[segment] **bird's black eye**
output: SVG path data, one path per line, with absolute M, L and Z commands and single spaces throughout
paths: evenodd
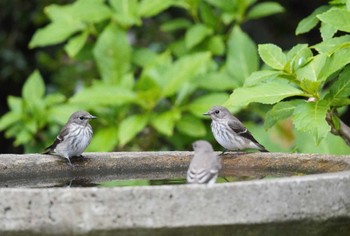
M 215 114 L 219 114 L 219 112 L 221 111 L 217 110 L 216 109 Z
M 84 120 L 84 117 L 82 116 L 79 117 L 80 120 Z

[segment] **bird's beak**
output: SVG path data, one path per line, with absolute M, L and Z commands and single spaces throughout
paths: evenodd
M 210 113 L 208 112 L 204 113 L 203 114 L 203 115 L 208 116 L 210 116 Z
M 89 119 L 93 119 L 98 118 L 96 116 L 92 116 L 92 114 L 89 118 Z

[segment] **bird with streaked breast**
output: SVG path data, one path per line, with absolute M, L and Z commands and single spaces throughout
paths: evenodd
M 68 121 L 62 129 L 53 144 L 48 147 L 44 150 L 43 154 L 51 154 L 63 157 L 67 159 L 70 166 L 73 166 L 70 160 L 71 157 L 82 157 L 81 153 L 82 154 L 90 143 L 93 133 L 92 128 L 89 122 L 91 119 L 95 119 L 96 117 L 85 111 L 77 111 L 71 115 Z
M 227 150 L 231 151 L 235 151 L 247 149 L 257 149 L 262 152 L 268 152 L 264 146 L 259 143 L 242 123 L 234 116 L 230 113 L 228 109 L 222 106 L 214 106 L 206 113 L 203 114 L 209 116 L 212 120 L 211 125 L 211 129 L 215 139 L 219 144 L 226 149 L 221 153 L 223 153 Z

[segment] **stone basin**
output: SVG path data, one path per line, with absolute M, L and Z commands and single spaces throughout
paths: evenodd
M 205 185 L 187 185 L 137 186 L 106 188 L 98 187 L 85 187 L 69 188 L 65 187 L 47 188 L 69 180 L 82 179 L 91 184 L 111 180 L 136 179 L 161 179 L 184 178 L 193 152 L 116 152 L 114 153 L 86 153 L 84 160 L 73 161 L 74 169 L 67 165 L 65 160 L 58 157 L 35 154 L 18 155 L 8 154 L 0 154 L 0 235 L 45 235 L 49 234 L 70 235 L 74 234 L 101 235 L 350 235 L 350 156 L 344 156 L 273 153 L 229 153 L 224 155 L 221 176 L 254 176 L 256 180 L 221 183 L 209 186 Z M 263 178 L 271 175 L 274 178 Z

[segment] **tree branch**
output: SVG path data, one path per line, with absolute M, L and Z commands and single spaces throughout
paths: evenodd
M 346 125 L 343 121 L 340 120 L 336 111 L 329 111 L 326 116 L 326 120 L 331 127 L 331 132 L 332 134 L 340 136 L 347 144 L 348 145 L 350 146 L 350 127 Z M 338 119 L 339 123 L 339 125 L 334 124 L 334 119 L 332 119 L 332 116 L 336 117 Z M 337 127 L 338 126 L 340 127 Z

